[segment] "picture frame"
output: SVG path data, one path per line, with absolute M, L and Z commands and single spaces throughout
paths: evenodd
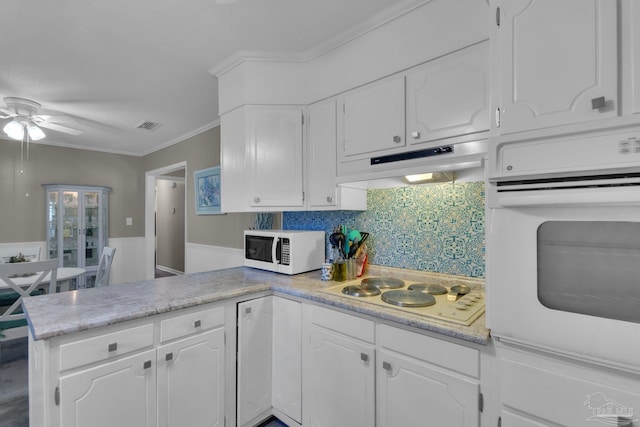
M 210 168 L 194 171 L 195 210 L 197 215 L 209 215 L 222 214 L 221 209 L 221 187 L 220 166 L 216 166 Z

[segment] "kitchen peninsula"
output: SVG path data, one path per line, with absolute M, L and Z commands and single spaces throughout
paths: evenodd
M 442 367 L 452 372 L 446 379 L 467 390 L 474 407 L 457 407 L 463 417 L 478 420 L 480 416 L 477 404 L 481 378 L 480 359 L 489 344 L 489 331 L 484 325 L 484 316 L 468 326 L 426 319 L 391 308 L 381 307 L 325 293 L 321 290 L 337 282 L 322 282 L 318 271 L 289 276 L 240 267 L 236 268 L 30 298 L 24 304 L 30 323 L 30 418 L 41 426 L 81 425 L 98 416 L 127 425 L 172 425 L 172 417 L 186 417 L 197 425 L 199 420 L 229 422 L 235 418 L 239 425 L 250 425 L 273 414 L 292 425 L 306 424 L 323 415 L 322 386 L 315 379 L 316 395 L 302 392 L 317 374 L 329 379 L 334 376 L 313 370 L 316 365 L 321 366 L 326 346 L 314 347 L 318 340 L 325 342 L 336 334 L 358 355 L 354 360 L 362 372 L 356 374 L 355 390 L 364 390 L 365 407 L 353 413 L 366 422 L 393 397 L 392 389 L 373 391 L 379 369 L 392 371 L 392 344 L 401 346 L 397 353 L 419 356 L 441 383 Z M 298 366 L 304 373 L 284 378 L 306 378 L 301 384 L 293 384 L 299 402 L 295 405 L 278 404 L 279 391 L 271 388 L 281 383 L 279 361 L 285 360 L 276 347 L 298 342 Z M 452 284 L 451 279 L 483 290 L 484 281 L 408 270 L 371 266 L 369 275 L 402 274 L 405 280 L 421 281 L 428 277 Z M 290 328 L 277 327 L 278 307 L 293 308 L 294 317 L 284 323 L 299 331 L 288 338 L 277 334 Z M 243 387 L 243 377 L 253 376 L 252 388 L 263 388 L 269 396 L 268 404 L 252 405 L 262 400 Z M 258 359 L 267 361 L 269 366 L 256 372 L 252 366 Z M 335 365 L 340 359 L 325 358 L 324 364 L 334 364 L 336 374 L 344 369 Z M 119 405 L 117 412 L 106 407 L 106 403 Z M 218 404 L 200 404 L 210 398 Z M 446 416 L 446 405 L 437 403 Z M 366 378 L 358 385 L 359 376 L 364 373 Z M 354 350 L 358 345 L 364 345 L 365 350 Z M 287 363 L 286 370 L 297 364 Z

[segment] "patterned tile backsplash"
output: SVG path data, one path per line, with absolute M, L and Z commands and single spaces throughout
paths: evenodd
M 484 221 L 485 215 L 484 196 L 485 188 L 483 182 L 428 184 L 388 189 L 372 189 L 367 191 L 368 211 L 331 211 L 283 212 L 283 229 L 322 230 L 327 233 L 327 257 L 331 254 L 328 236 L 338 224 L 342 224 L 349 228 L 371 233 L 366 243 L 369 249 L 369 262 L 373 264 L 456 275 L 484 278 L 485 270 L 485 235 Z

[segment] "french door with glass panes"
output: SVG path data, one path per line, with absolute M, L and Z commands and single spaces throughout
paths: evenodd
M 107 187 L 71 186 L 59 185 L 45 185 L 46 193 L 46 226 L 48 253 L 48 259 L 59 258 L 59 267 L 79 267 L 87 270 L 84 276 L 73 280 L 70 285 L 70 289 L 93 287 L 95 280 L 96 273 L 103 247 L 107 244 L 108 236 L 108 194 L 111 189 Z

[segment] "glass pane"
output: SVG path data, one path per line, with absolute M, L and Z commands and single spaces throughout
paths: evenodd
M 63 266 L 70 266 L 68 267 L 78 266 L 78 193 L 66 191 L 63 194 L 63 223 L 62 227 L 63 239 Z
M 58 258 L 58 232 L 57 234 L 58 226 L 58 208 L 59 194 L 56 190 L 55 192 L 48 192 L 47 211 L 47 219 L 48 229 L 46 230 L 47 236 L 47 240 L 49 251 L 48 258 L 53 259 Z
M 578 221 L 550 221 L 542 224 L 538 229 L 537 237 L 538 243 L 537 253 L 538 261 L 538 297 L 541 303 L 549 308 L 607 318 L 636 322 L 640 323 L 640 283 L 637 279 L 640 275 L 640 223 L 630 222 Z
M 84 196 L 85 222 L 85 266 L 97 266 L 99 262 L 99 244 L 100 240 L 99 231 L 99 193 L 95 192 L 87 192 Z

